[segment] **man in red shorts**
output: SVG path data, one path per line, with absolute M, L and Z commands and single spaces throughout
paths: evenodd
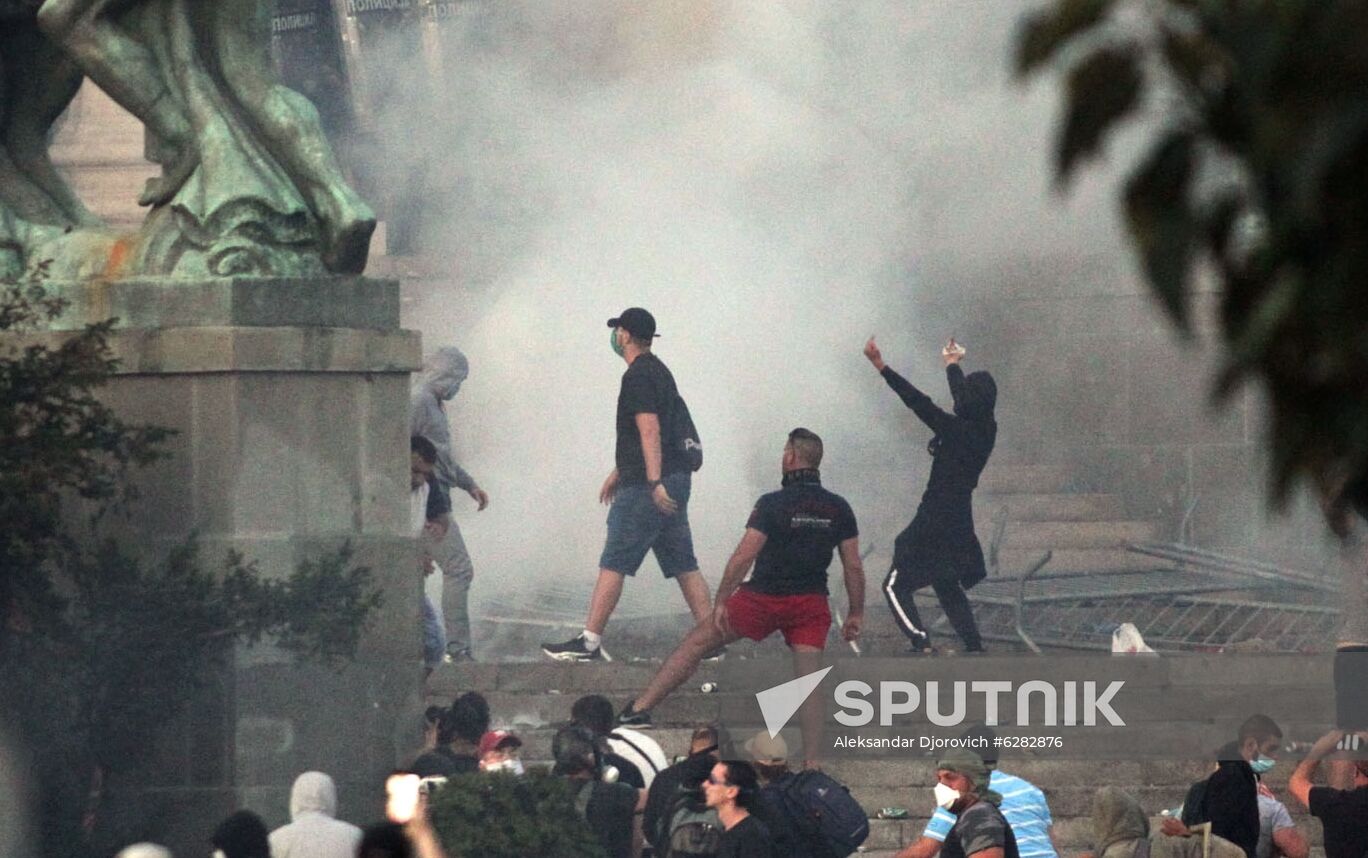
M 801 676 L 818 670 L 831 623 L 826 574 L 834 552 L 839 550 L 850 611 L 841 633 L 846 641 L 858 639 L 863 621 L 865 580 L 858 547 L 858 530 L 854 514 L 846 500 L 822 487 L 818 469 L 824 452 L 820 437 L 801 427 L 790 432 L 782 457 L 783 481 L 781 490 L 764 495 L 756 504 L 742 539 L 728 563 L 718 590 L 712 617 L 698 624 L 664 663 L 646 690 L 619 713 L 619 723 L 630 727 L 650 724 L 650 709 L 691 676 L 706 653 L 742 637 L 761 641 L 777 630 L 781 632 L 794 657 L 796 675 Z M 815 765 L 822 713 L 819 700 L 814 694 L 801 712 L 806 766 Z M 753 563 L 755 572 L 742 584 Z

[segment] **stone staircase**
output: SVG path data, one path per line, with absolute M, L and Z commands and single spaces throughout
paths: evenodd
M 1101 572 L 1152 568 L 1155 561 L 1123 550 L 1124 543 L 1150 541 L 1161 538 L 1161 527 L 1154 522 L 1128 519 L 1119 494 L 1078 490 L 1066 468 L 1050 465 L 989 463 L 975 496 L 976 525 L 986 551 L 992 541 L 997 520 L 1005 518 L 999 565 L 999 574 L 1014 575 L 1026 571 L 1045 550 L 1054 551 L 1052 560 L 1042 573 Z
M 1136 733 L 1126 735 L 1099 727 L 1093 751 L 1111 758 L 1079 760 L 1080 750 L 1070 759 L 1003 752 L 1002 769 L 1039 785 L 1048 797 L 1063 858 L 1091 849 L 1090 803 L 1098 787 L 1115 784 L 1139 799 L 1157 829 L 1159 810 L 1179 806 L 1190 783 L 1207 773 L 1202 751 L 1218 746 L 1250 712 L 1261 709 L 1280 721 L 1289 739 L 1313 739 L 1323 728 L 1330 709 L 1328 664 L 1293 657 L 1225 658 L 1204 662 L 1198 657 L 1156 660 L 1138 699 L 1149 702 L 1136 709 Z M 621 662 L 597 665 L 523 664 L 475 664 L 439 669 L 428 686 L 428 702 L 443 705 L 465 690 L 479 690 L 488 698 L 496 726 L 512 727 L 524 741 L 524 761 L 547 764 L 554 728 L 566 719 L 577 696 L 598 692 L 619 705 L 644 686 L 657 664 Z M 871 835 L 863 851 L 870 856 L 891 856 L 919 836 L 932 808 L 933 757 L 895 751 L 861 758 L 833 757 L 824 770 L 847 785 L 871 817 Z M 754 707 L 753 695 L 726 687 L 708 695 L 699 690 L 703 682 L 734 678 L 725 664 L 704 664 L 693 678 L 655 710 L 651 734 L 671 758 L 684 753 L 693 724 L 721 719 L 739 707 Z M 1312 858 L 1322 858 L 1320 823 L 1298 812 L 1286 794 L 1286 779 L 1295 764 L 1284 760 L 1265 780 L 1293 811 L 1296 822 L 1313 847 Z M 997 669 L 1023 675 L 1042 660 L 1013 656 L 972 659 L 972 676 Z M 971 665 L 962 659 L 938 659 L 936 664 L 916 671 L 959 676 Z M 903 807 L 911 813 L 907 820 L 872 819 L 882 807 Z M 1133 760 L 1115 752 L 1127 742 L 1137 743 Z M 738 747 L 748 733 L 732 736 Z M 828 734 L 844 729 L 828 722 Z M 1216 718 L 1201 715 L 1211 710 L 1223 713 Z M 789 747 L 798 747 L 795 730 Z M 903 732 L 916 732 L 915 722 Z

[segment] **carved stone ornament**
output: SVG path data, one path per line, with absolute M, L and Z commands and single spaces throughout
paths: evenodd
M 51 260 L 51 277 L 69 280 L 134 277 L 310 276 L 358 273 L 364 269 L 376 216 L 347 183 L 321 128 L 317 111 L 307 99 L 279 83 L 270 57 L 270 0 L 0 0 L 0 275 L 15 274 L 40 261 Z M 145 125 L 147 157 L 161 166 L 161 175 L 149 181 L 139 201 L 150 210 L 141 228 L 131 235 L 113 232 L 92 215 L 55 171 L 47 153 L 48 130 L 74 97 L 83 77 L 88 77 Z

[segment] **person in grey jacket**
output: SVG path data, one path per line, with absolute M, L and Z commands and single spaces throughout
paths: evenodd
M 467 493 L 477 503 L 477 510 L 486 509 L 490 497 L 455 460 L 451 447 L 451 434 L 445 404 L 456 395 L 469 372 L 468 360 L 456 347 L 443 347 L 430 358 L 412 391 L 410 402 L 410 435 L 428 438 L 438 450 L 434 474 L 438 490 L 449 493 L 452 486 Z M 423 537 L 428 543 L 428 553 L 442 570 L 442 612 L 446 633 L 447 659 L 453 661 L 472 660 L 468 599 L 474 571 L 472 562 L 458 526 L 449 513 L 440 519 L 429 523 Z M 447 497 L 446 509 L 452 508 Z

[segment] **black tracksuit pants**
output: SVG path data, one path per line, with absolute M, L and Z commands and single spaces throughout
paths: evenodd
M 958 579 L 947 575 L 937 576 L 927 571 L 908 573 L 893 566 L 884 581 L 883 590 L 896 623 L 906 636 L 916 645 L 923 646 L 929 642 L 929 632 L 920 617 L 913 598 L 915 591 L 929 585 L 933 588 L 949 622 L 963 642 L 967 651 L 983 650 L 981 637 L 967 596 Z

